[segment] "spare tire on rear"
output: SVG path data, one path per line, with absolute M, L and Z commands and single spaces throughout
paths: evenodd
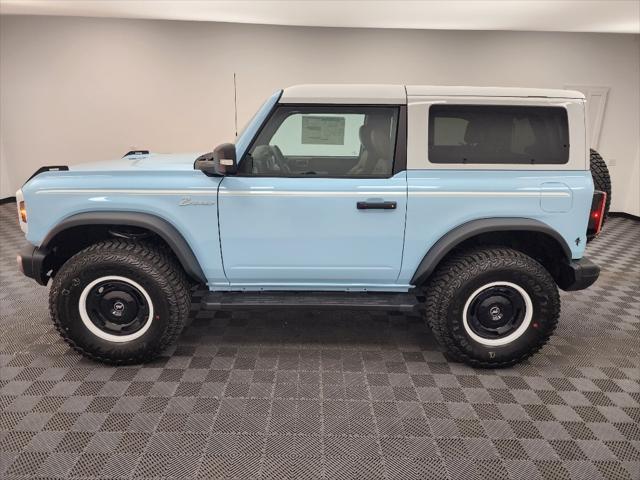
M 603 191 L 607 195 L 606 199 L 605 212 L 603 222 L 606 221 L 609 211 L 612 196 L 611 193 L 611 181 L 609 171 L 605 162 L 601 155 L 595 149 L 590 149 L 590 168 L 593 180 L 595 190 Z

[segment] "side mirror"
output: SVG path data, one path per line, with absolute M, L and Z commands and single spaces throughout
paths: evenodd
M 212 153 L 206 154 L 200 157 L 196 160 L 195 167 L 199 169 L 209 176 L 218 176 L 233 175 L 237 173 L 237 169 L 235 145 L 230 143 L 224 143 L 216 147 Z

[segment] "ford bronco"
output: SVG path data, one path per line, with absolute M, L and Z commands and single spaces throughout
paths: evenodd
M 44 286 L 52 279 L 49 304 L 52 321 L 70 346 L 92 359 L 120 364 L 152 360 L 177 338 L 188 319 L 192 286 L 207 285 L 202 309 L 276 308 L 417 310 L 451 358 L 482 368 L 514 365 L 539 350 L 552 335 L 560 315 L 559 289 L 574 290 L 588 288 L 598 278 L 599 268 L 583 256 L 587 242 L 600 232 L 610 199 L 610 186 L 603 159 L 589 151 L 585 130 L 585 98 L 580 92 L 544 89 L 381 85 L 298 85 L 277 92 L 264 103 L 232 144 L 223 144 L 205 154 L 161 155 L 139 150 L 109 162 L 40 168 L 17 193 L 18 217 L 29 244 L 17 257 L 22 272 Z

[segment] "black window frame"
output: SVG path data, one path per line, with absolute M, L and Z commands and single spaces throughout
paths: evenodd
M 567 165 L 570 161 L 570 151 L 571 147 L 569 121 L 569 114 L 566 107 L 557 105 L 534 105 L 512 104 L 444 103 L 430 105 L 427 114 L 428 123 L 427 128 L 427 158 L 429 163 L 440 166 L 453 165 L 462 165 L 483 167 L 489 165 L 497 165 L 506 167 L 513 166 L 558 166 Z M 490 162 L 466 161 L 466 159 L 459 161 L 442 161 L 434 160 L 432 154 L 432 147 L 434 147 L 435 124 L 434 119 L 439 117 L 434 113 L 440 110 L 451 109 L 452 113 L 457 109 L 464 109 L 467 108 L 480 110 L 481 108 L 488 109 L 509 110 L 522 109 L 536 109 L 555 110 L 561 112 L 563 124 L 561 134 L 561 140 L 566 140 L 566 144 L 564 161 L 560 162 L 538 161 L 531 160 L 527 162 L 509 161 L 511 162 Z M 451 115 L 450 118 L 464 118 Z M 441 115 L 440 118 L 446 117 L 446 115 Z
M 298 104 L 288 103 L 276 103 L 252 139 L 242 157 L 238 162 L 238 173 L 234 176 L 243 177 L 317 179 L 322 178 L 345 179 L 378 179 L 391 178 L 398 173 L 406 170 L 407 160 L 407 104 L 333 104 L 311 103 Z M 366 108 L 397 108 L 397 120 L 395 144 L 393 151 L 392 168 L 390 174 L 368 175 L 342 175 L 338 176 L 326 175 L 288 175 L 256 174 L 242 171 L 242 164 L 250 154 L 257 140 L 269 125 L 273 117 L 277 115 L 279 110 L 285 108 L 293 110 L 308 108 L 324 110 L 317 113 L 348 113 L 348 109 L 356 110 Z M 335 112 L 329 111 L 336 108 Z M 278 127 L 283 123 L 279 122 Z

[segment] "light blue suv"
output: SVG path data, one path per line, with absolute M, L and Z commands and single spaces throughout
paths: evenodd
M 209 309 L 269 308 L 414 309 L 423 312 L 437 339 L 452 357 L 481 368 L 514 365 L 543 347 L 557 325 L 560 309 L 559 290 L 585 289 L 597 279 L 600 269 L 583 256 L 587 241 L 599 233 L 608 205 L 608 195 L 594 188 L 585 131 L 585 101 L 582 93 L 562 90 L 384 85 L 300 85 L 278 91 L 264 103 L 233 144 L 223 144 L 206 154 L 162 155 L 137 150 L 111 162 L 41 168 L 17 193 L 20 223 L 30 244 L 17 258 L 23 273 L 45 286 L 51 277 L 50 309 L 53 322 L 69 345 L 93 359 L 120 364 L 152 360 L 179 335 L 189 315 L 191 286 L 198 283 L 209 287 L 202 306 Z

